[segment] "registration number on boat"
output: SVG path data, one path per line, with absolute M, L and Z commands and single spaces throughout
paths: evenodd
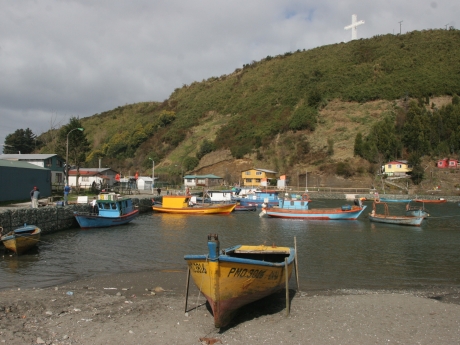
M 192 263 L 191 268 L 191 270 L 195 273 L 202 273 L 206 274 L 207 272 L 204 264 L 202 263 Z

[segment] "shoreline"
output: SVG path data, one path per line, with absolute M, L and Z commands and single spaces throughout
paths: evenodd
M 187 313 L 185 313 L 185 271 L 145 271 L 135 273 L 115 274 L 78 280 L 61 285 L 40 289 L 12 289 L 0 291 L 0 344 L 108 344 L 185 344 L 210 343 L 214 340 L 219 344 L 258 344 L 416 344 L 460 344 L 460 287 L 433 287 L 417 290 L 374 290 L 356 289 L 323 290 L 295 292 L 291 277 L 290 300 L 290 314 L 286 318 L 285 297 L 284 290 L 242 308 L 229 326 L 223 330 L 214 328 L 213 317 L 203 298 L 192 282 L 190 286 Z

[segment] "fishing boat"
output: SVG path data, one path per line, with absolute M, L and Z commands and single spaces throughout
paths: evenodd
M 412 201 L 412 199 L 396 199 L 382 198 L 382 196 L 379 200 L 383 202 L 395 202 L 404 203 L 408 203 Z
M 188 266 L 187 287 L 186 296 L 188 296 L 188 284 L 190 275 L 200 291 L 204 295 L 212 309 L 215 327 L 223 327 L 227 326 L 238 309 L 245 305 L 265 297 L 281 289 L 286 288 L 294 266 L 295 258 L 295 249 L 290 247 L 238 245 L 221 251 L 217 234 L 209 234 L 208 239 L 208 254 L 198 255 L 188 255 L 184 256 Z
M 415 202 L 424 203 L 445 203 L 448 201 L 444 198 L 440 198 L 436 199 L 416 199 L 412 200 Z
M 185 214 L 226 214 L 231 213 L 234 209 L 236 205 L 235 203 L 220 204 L 206 203 L 196 203 L 192 202 L 192 195 L 167 195 L 162 197 L 162 204 L 153 204 L 152 207 L 154 211 L 166 213 Z
M 265 204 L 272 205 L 277 205 L 279 198 L 279 191 L 263 190 L 256 190 L 239 197 L 234 197 L 233 200 L 239 202 L 243 206 L 251 206 L 255 205 L 257 207 L 261 207 Z
M 423 216 L 412 216 L 402 215 L 390 216 L 387 203 L 383 202 L 374 202 L 372 211 L 369 215 L 369 220 L 375 222 L 391 224 L 400 225 L 416 226 L 420 226 L 422 222 L 425 217 Z M 378 214 L 376 209 L 378 204 L 382 204 L 384 208 L 384 214 Z
M 255 211 L 257 210 L 257 206 L 255 205 L 241 205 L 237 203 L 235 207 L 234 212 L 245 211 Z
M 78 223 L 82 229 L 85 229 L 101 227 L 108 227 L 125 224 L 130 222 L 139 215 L 139 210 L 135 208 L 130 198 L 123 197 L 119 197 L 118 194 L 112 193 L 100 193 L 96 201 L 97 209 L 86 212 L 74 212 L 74 215 Z
M 293 219 L 318 220 L 356 220 L 364 210 L 366 208 L 359 199 L 355 200 L 355 205 L 345 205 L 335 208 L 309 208 L 309 200 L 308 195 L 304 194 L 301 198 L 284 198 L 280 200 L 278 206 L 267 206 L 262 208 L 262 212 L 258 215 L 261 217 L 288 218 Z
M 26 225 L 25 223 L 24 227 L 19 228 L 12 231 L 4 235 L 0 238 L 4 245 L 7 249 L 14 252 L 18 255 L 20 255 L 37 245 L 37 244 L 40 239 L 41 229 L 34 225 Z

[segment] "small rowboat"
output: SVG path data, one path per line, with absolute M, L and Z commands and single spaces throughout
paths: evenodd
M 420 226 L 425 216 L 408 216 L 400 215 L 392 216 L 389 214 L 388 205 L 383 202 L 374 202 L 373 207 L 373 211 L 369 215 L 369 220 L 375 222 L 391 224 L 399 225 L 416 226 Z M 380 214 L 376 213 L 376 204 L 384 204 L 384 214 Z
M 25 225 L 24 227 L 16 229 L 6 234 L 0 238 L 4 245 L 7 249 L 14 252 L 18 255 L 22 254 L 36 245 L 40 239 L 41 229 L 34 225 Z
M 383 202 L 393 202 L 408 203 L 412 201 L 412 199 L 394 199 L 384 198 L 380 197 L 380 201 Z
M 235 203 L 227 204 L 195 204 L 191 202 L 191 195 L 170 195 L 168 196 L 163 196 L 163 200 L 161 205 L 154 204 L 152 207 L 153 210 L 158 212 L 178 214 L 227 214 L 231 213 L 234 209 L 236 205 Z
M 244 211 L 255 211 L 257 210 L 257 206 L 255 205 L 249 205 L 243 206 L 245 205 L 239 205 L 237 204 L 234 210 L 235 212 Z
M 440 198 L 436 199 L 416 199 L 412 200 L 415 202 L 424 203 L 445 203 L 448 201 L 444 198 Z
M 228 325 L 234 315 L 240 307 L 265 297 L 287 286 L 295 261 L 295 249 L 289 247 L 238 245 L 221 251 L 217 234 L 209 234 L 208 239 L 208 248 L 209 254 L 199 255 L 187 255 L 183 258 L 187 261 L 188 266 L 187 289 L 186 296 L 188 296 L 188 283 L 190 274 L 195 284 L 207 300 L 213 311 L 215 328 L 224 327 Z M 187 299 L 185 309 L 187 310 Z

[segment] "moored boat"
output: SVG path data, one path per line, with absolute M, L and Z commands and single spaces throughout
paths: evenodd
M 392 216 L 389 214 L 388 205 L 383 202 L 374 202 L 372 211 L 369 215 L 369 220 L 375 222 L 391 224 L 399 225 L 416 226 L 420 226 L 422 222 L 425 217 L 423 216 L 416 216 L 398 215 Z M 384 214 L 378 214 L 376 208 L 378 204 L 382 204 L 384 208 Z
M 408 203 L 412 201 L 412 199 L 396 199 L 382 198 L 382 196 L 379 200 L 382 202 L 393 202 Z
M 367 206 L 363 206 L 361 200 L 356 200 L 356 205 L 343 205 L 342 207 L 332 208 L 323 208 L 309 209 L 309 200 L 308 195 L 304 194 L 301 198 L 287 198 L 279 200 L 278 206 L 267 206 L 262 208 L 262 212 L 258 215 L 261 217 L 288 218 L 294 219 L 317 220 L 356 220 Z
M 208 239 L 208 254 L 198 255 L 187 255 L 183 257 L 187 262 L 190 274 L 193 280 L 210 305 L 213 312 L 215 327 L 223 327 L 227 326 L 238 309 L 243 306 L 267 296 L 285 287 L 291 275 L 295 260 L 295 249 L 289 247 L 238 245 L 221 251 L 217 234 L 209 234 Z
M 279 197 L 279 192 L 270 190 L 256 190 L 248 193 L 244 196 L 240 197 L 234 197 L 234 200 L 239 202 L 243 206 L 251 206 L 262 207 L 263 204 L 270 205 L 278 205 Z
M 151 206 L 154 211 L 166 213 L 185 214 L 226 214 L 231 213 L 234 209 L 236 205 L 235 203 L 219 204 L 212 204 L 198 203 L 196 204 L 191 201 L 191 195 L 167 195 L 162 197 L 162 204 L 160 205 L 155 204 Z
M 234 212 L 245 211 L 255 211 L 257 210 L 257 206 L 255 205 L 242 205 L 236 204 L 236 206 L 234 210 Z
M 412 200 L 415 202 L 424 203 L 445 203 L 448 201 L 444 198 L 440 198 L 436 199 L 416 199 Z
M 97 208 L 97 212 L 90 211 L 86 212 L 74 212 L 74 216 L 82 229 L 85 229 L 101 227 L 108 227 L 125 224 L 130 222 L 139 215 L 139 210 L 135 208 L 130 198 L 120 197 L 114 193 L 108 193 L 106 194 L 100 194 L 96 200 Z
M 12 251 L 19 255 L 20 255 L 37 245 L 37 244 L 40 239 L 41 229 L 34 225 L 24 225 L 24 227 L 16 229 L 0 237 L 0 239 L 8 250 Z
M 409 204 L 407 204 L 406 207 L 406 213 L 405 211 L 406 216 L 412 216 L 425 217 L 429 217 L 429 213 L 424 209 L 424 207 L 417 206 L 413 206 Z

